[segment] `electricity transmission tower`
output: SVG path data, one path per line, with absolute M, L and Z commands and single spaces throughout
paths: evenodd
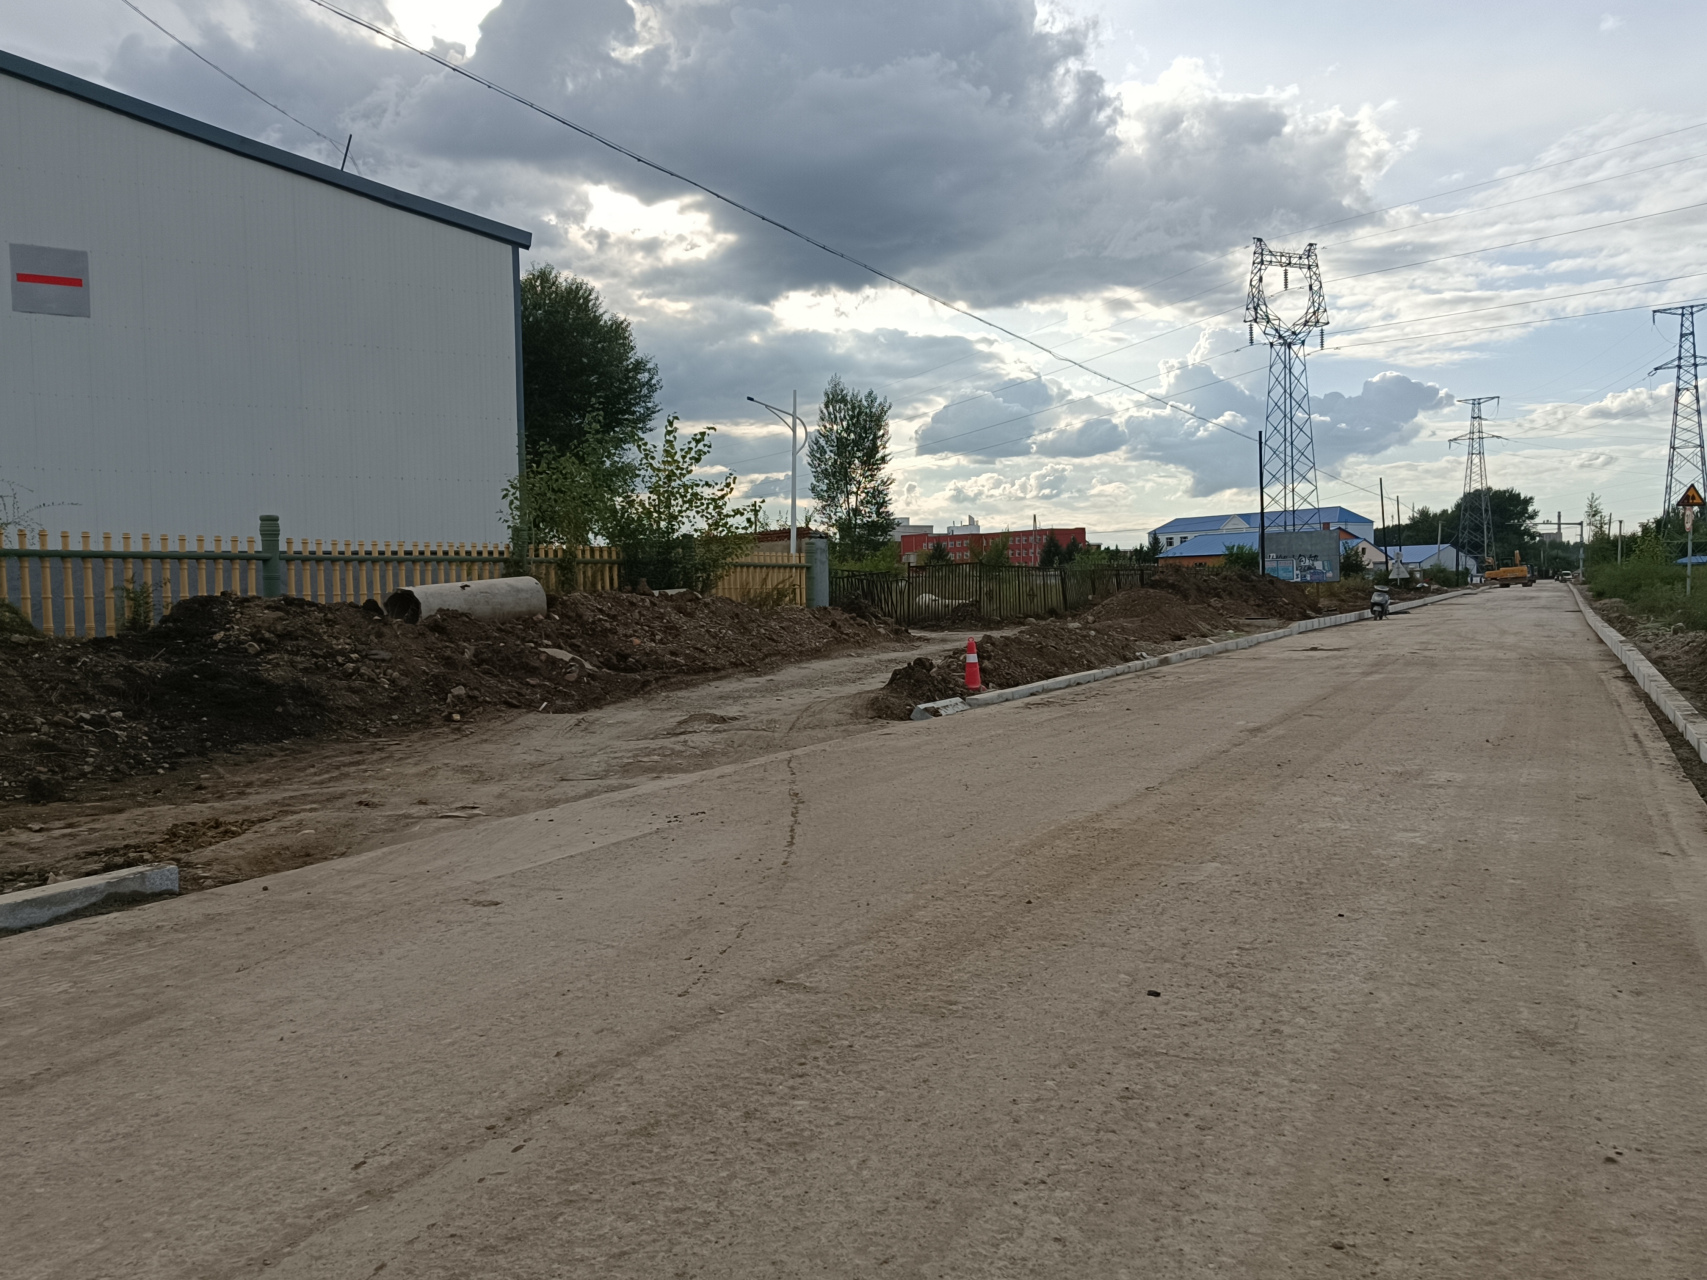
M 1463 435 L 1454 438 L 1448 443 L 1467 442 L 1467 459 L 1457 543 L 1460 552 L 1473 558 L 1475 572 L 1480 572 L 1495 556 L 1490 501 L 1490 489 L 1486 471 L 1485 442 L 1490 437 L 1484 429 L 1483 404 L 1500 400 L 1498 396 L 1462 399 L 1457 402 L 1471 406 L 1470 429 Z
M 1316 526 L 1318 498 L 1305 350 L 1311 331 L 1324 331 L 1328 317 L 1315 243 L 1296 253 L 1275 250 L 1256 237 L 1247 300 L 1246 317 L 1253 346 L 1255 329 L 1261 327 L 1271 347 L 1260 482 L 1263 531 L 1270 527 L 1290 532 Z M 1265 273 L 1279 269 L 1282 293 L 1289 290 L 1291 271 L 1300 270 L 1306 295 L 1303 312 L 1292 320 L 1275 313 L 1266 289 Z
M 1693 484 L 1702 492 L 1707 492 L 1707 444 L 1704 440 L 1695 334 L 1695 313 L 1707 309 L 1707 304 L 1692 304 L 1657 310 L 1652 313 L 1679 316 L 1680 324 L 1677 354 L 1674 361 L 1657 366 L 1650 374 L 1666 369 L 1674 370 L 1674 399 L 1662 517 L 1673 513 L 1677 499 Z

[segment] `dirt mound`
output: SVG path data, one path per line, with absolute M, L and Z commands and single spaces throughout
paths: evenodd
M 1320 612 L 1342 612 L 1348 606 L 1337 596 L 1270 578 L 1192 571 L 1159 574 L 1152 586 L 1125 591 L 1100 603 L 1073 620 L 1051 619 L 1005 635 L 985 635 L 978 641 L 982 683 L 992 689 L 1010 688 L 1067 674 L 1113 666 L 1213 639 L 1278 628 Z M 874 715 L 906 720 L 914 705 L 963 693 L 961 660 L 953 655 L 936 661 L 923 657 L 897 670 L 871 703 Z
M 1199 570 L 1177 570 L 1157 575 L 1151 590 L 1173 596 L 1187 606 L 1206 607 L 1225 619 L 1270 618 L 1285 624 L 1304 619 L 1319 611 L 1310 587 L 1266 576 Z M 1116 608 L 1110 617 L 1134 616 L 1142 609 L 1120 612 L 1123 600 L 1142 593 L 1126 592 L 1110 600 L 1103 608 Z
M 1182 640 L 1227 629 L 1233 614 L 1244 616 L 1239 610 L 1220 607 L 1219 603 L 1208 599 L 1192 601 L 1172 592 L 1154 588 L 1144 588 L 1121 593 L 1080 616 L 1080 623 L 1095 628 L 1113 628 L 1132 638 L 1163 642 Z
M 960 661 L 952 658 L 935 659 L 920 657 L 894 671 L 883 689 L 873 696 L 870 708 L 871 715 L 884 719 L 907 720 L 916 705 L 958 696 L 964 693 L 964 675 Z
M 0 804 L 60 800 L 101 782 L 166 773 L 203 756 L 316 737 L 368 735 L 442 719 L 468 720 L 506 710 L 574 712 L 670 683 L 772 666 L 893 640 L 904 631 L 834 610 L 762 609 L 721 598 L 577 593 L 554 600 L 546 618 L 493 624 L 448 612 L 417 626 L 392 622 L 354 605 L 323 606 L 292 598 L 195 597 L 181 602 L 151 631 L 83 641 L 8 638 L 0 651 Z

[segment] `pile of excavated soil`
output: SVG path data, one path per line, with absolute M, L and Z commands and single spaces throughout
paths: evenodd
M 436 614 L 418 627 L 385 619 L 354 605 L 325 606 L 290 598 L 194 597 L 177 604 L 160 624 L 145 632 L 78 641 L 10 636 L 0 642 L 0 804 L 68 799 L 98 784 L 169 772 L 196 758 L 306 739 L 371 735 L 437 720 L 469 720 L 509 710 L 576 712 L 672 683 L 775 666 L 885 642 L 905 631 L 835 610 L 763 609 L 721 598 L 577 592 L 550 602 L 550 616 L 500 623 L 481 622 L 459 613 Z
M 1121 592 L 1070 621 L 1053 619 L 1004 635 L 986 635 L 978 641 L 981 681 L 987 689 L 1009 688 L 1072 673 L 1112 666 L 1225 635 L 1275 629 L 1318 613 L 1347 611 L 1347 603 L 1335 597 L 1321 599 L 1303 586 L 1273 579 L 1186 571 L 1159 575 L 1153 586 Z M 964 691 L 962 660 L 957 655 L 940 659 L 920 658 L 894 671 L 887 686 L 873 697 L 873 715 L 906 720 L 916 704 L 961 695 Z

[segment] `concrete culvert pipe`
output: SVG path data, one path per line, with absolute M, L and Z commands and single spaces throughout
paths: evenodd
M 458 611 L 483 620 L 502 620 L 544 614 L 546 607 L 546 597 L 542 585 L 533 577 L 514 577 L 469 582 L 417 585 L 395 591 L 384 602 L 386 617 L 414 624 L 440 611 Z

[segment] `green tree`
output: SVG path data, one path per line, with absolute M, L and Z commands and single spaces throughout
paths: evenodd
M 1243 573 L 1258 574 L 1261 568 L 1260 559 L 1257 549 L 1253 546 L 1236 543 L 1226 543 L 1221 567 Z
M 941 541 L 936 541 L 931 544 L 923 561 L 927 565 L 940 565 L 953 563 L 953 558 L 946 545 Z
M 731 472 L 717 480 L 697 474 L 711 449 L 711 427 L 680 438 L 677 415 L 670 415 L 657 447 L 642 438 L 636 441 L 635 486 L 613 502 L 608 529 L 611 541 L 622 549 L 622 575 L 630 584 L 643 578 L 653 588 L 683 586 L 710 591 L 731 562 L 751 549 L 750 532 L 763 516 L 760 503 L 739 507 L 731 504 L 738 478 Z
M 819 411 L 818 428 L 808 440 L 808 459 L 812 474 L 811 491 L 822 524 L 835 528 L 840 559 L 858 560 L 872 554 L 893 537 L 895 524 L 889 498 L 893 481 L 886 471 L 890 461 L 888 415 L 891 403 L 872 390 L 856 394 L 836 375 L 825 389 Z
M 1607 536 L 1610 531 L 1611 521 L 1604 508 L 1602 501 L 1597 494 L 1591 492 L 1586 500 L 1584 513 L 1585 533 L 1588 539 Z
M 657 414 L 661 380 L 655 362 L 636 351 L 630 321 L 605 310 L 597 291 L 589 282 L 540 264 L 522 279 L 522 339 L 524 412 L 528 452 L 570 454 L 585 458 L 583 445 L 611 440 L 625 447 L 638 437 Z
M 1449 508 L 1433 509 L 1424 506 L 1415 508 L 1404 521 L 1377 528 L 1373 541 L 1378 546 L 1433 544 L 1440 541 L 1456 545 L 1463 501 L 1462 497 Z M 1538 514 L 1533 498 L 1513 488 L 1491 488 L 1488 492 L 1493 540 L 1497 556 L 1509 559 L 1512 549 L 1535 541 L 1527 531 Z M 1480 503 L 1480 491 L 1469 498 L 1474 503 Z
M 1039 554 L 1039 568 L 1050 568 L 1057 567 L 1065 562 L 1065 551 L 1053 532 L 1049 532 Z
M 602 435 L 593 435 L 572 452 L 543 447 L 529 456 L 527 469 L 503 489 L 509 527 L 522 531 L 529 543 L 555 543 L 576 547 L 588 544 L 596 537 L 608 537 L 619 500 L 634 489 L 637 473 L 634 451 L 626 444 Z
M 1006 534 L 986 541 L 976 561 L 980 565 L 986 567 L 1005 567 L 1011 564 L 1009 556 L 1009 539 Z
M 1362 575 L 1368 567 L 1361 547 L 1354 545 L 1341 554 L 1340 561 L 1340 574 L 1343 579 Z

